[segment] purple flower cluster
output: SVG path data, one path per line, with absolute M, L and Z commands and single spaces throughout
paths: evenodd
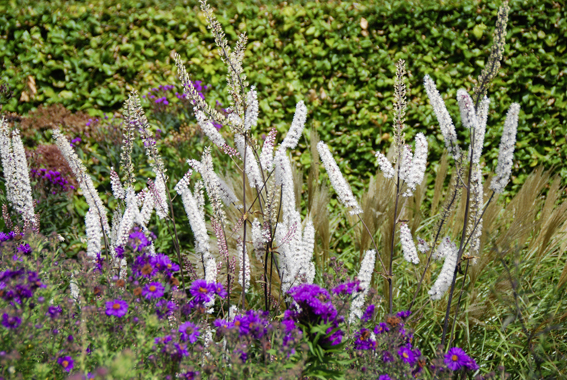
M 163 319 L 167 317 L 172 316 L 174 313 L 178 308 L 176 304 L 173 301 L 161 300 L 156 303 L 155 310 L 157 315 L 159 319 Z
M 168 256 L 164 254 L 159 254 L 152 256 L 145 253 L 138 256 L 135 260 L 132 267 L 133 273 L 135 277 L 151 278 L 155 276 L 160 272 L 169 278 L 180 269 L 179 265 L 172 262 Z
M 195 280 L 191 285 L 190 289 L 190 293 L 193 298 L 193 302 L 196 304 L 204 304 L 213 300 L 215 295 L 218 295 L 219 297 L 224 299 L 227 295 L 227 294 L 222 285 L 223 284 L 210 282 L 200 279 L 202 280 Z
M 249 310 L 247 313 L 235 316 L 234 321 L 229 321 L 222 319 L 215 320 L 214 324 L 217 329 L 217 335 L 221 336 L 232 330 L 238 331 L 239 336 L 248 336 L 255 339 L 261 339 L 267 334 L 268 330 L 269 322 L 267 318 L 268 312 Z
M 288 293 L 295 302 L 285 315 L 286 320 L 291 319 L 305 325 L 315 325 L 323 323 L 332 325 L 325 331 L 328 335 L 324 338 L 324 342 L 334 345 L 341 343 L 344 332 L 339 329 L 339 324 L 343 322 L 343 317 L 339 316 L 335 307 L 331 301 L 331 297 L 327 290 L 315 284 L 304 284 L 291 288 Z
M 7 270 L 0 273 L 0 297 L 7 302 L 13 305 L 20 304 L 25 300 L 33 297 L 35 291 L 39 288 L 44 288 L 46 287 L 39 278 L 37 272 L 29 271 L 22 269 L 18 269 L 16 270 Z
M 189 355 L 189 351 L 187 349 L 187 345 L 179 343 L 173 341 L 173 337 L 171 335 L 167 335 L 167 336 L 155 338 L 154 343 L 154 347 L 164 354 L 168 354 L 172 360 L 176 361 L 180 361 L 183 357 L 187 357 Z
M 24 235 L 23 233 L 19 233 L 19 234 L 13 231 L 7 232 L 9 233 L 0 232 L 0 243 L 12 240 L 17 236 L 23 237 Z
M 21 318 L 17 316 L 10 316 L 9 314 L 5 313 L 2 316 L 2 320 L 1 324 L 7 329 L 17 329 L 21 324 Z
M 52 194 L 56 194 L 69 191 L 75 189 L 63 175 L 58 171 L 48 170 L 44 168 L 38 169 L 31 169 L 30 173 L 32 177 L 41 180 L 47 184 L 51 187 L 50 191 Z M 72 141 L 75 142 L 77 139 Z M 80 137 L 78 139 L 80 142 Z
M 182 324 L 181 324 L 178 331 L 179 331 L 180 335 L 180 340 L 184 342 L 188 341 L 192 344 L 196 343 L 197 340 L 200 334 L 199 328 L 194 324 L 191 322 L 186 322 Z
M 352 295 L 354 291 L 355 292 L 358 292 L 362 290 L 360 286 L 360 281 L 356 280 L 340 284 L 334 288 L 332 289 L 332 293 L 336 294 L 337 295 Z
M 465 351 L 458 347 L 454 347 L 449 349 L 447 353 L 444 357 L 444 362 L 450 370 L 454 371 L 458 371 L 462 369 L 466 371 L 475 371 L 479 369 L 479 367 L 474 359 L 473 359 L 465 353 Z
M 146 247 L 150 245 L 151 243 L 144 233 L 140 231 L 135 231 L 129 235 L 129 243 L 131 247 L 134 251 L 138 251 L 140 252 Z
M 355 340 L 354 345 L 355 350 L 372 350 L 376 349 L 376 340 L 372 338 L 372 334 L 371 331 L 365 328 L 363 328 L 356 332 L 354 336 Z
M 74 360 L 69 356 L 58 357 L 57 363 L 67 372 L 69 372 L 73 369 L 74 365 Z

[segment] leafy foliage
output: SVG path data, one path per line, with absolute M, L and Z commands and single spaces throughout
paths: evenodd
M 262 114 L 261 129 L 277 125 L 281 130 L 289 121 L 290 111 L 299 99 L 306 100 L 313 126 L 325 141 L 340 148 L 337 153 L 342 159 L 339 165 L 357 191 L 367 179 L 368 168 L 374 165 L 373 150 L 386 151 L 393 138 L 386 132 L 391 130 L 392 80 L 397 59 L 408 61 L 409 85 L 407 123 L 416 132 L 433 133 L 437 126 L 421 84 L 425 74 L 431 75 L 448 101 L 449 113 L 456 115 L 455 90 L 464 87 L 470 90 L 487 59 L 498 5 L 492 2 L 469 1 L 444 3 L 433 1 L 345 2 L 261 4 L 250 0 L 246 3 L 218 3 L 220 22 L 231 40 L 235 40 L 238 33 L 245 31 L 251 43 L 244 57 L 248 80 L 257 86 Z M 140 90 L 159 84 L 175 83 L 171 51 L 177 51 L 190 66 L 190 71 L 195 77 L 213 85 L 210 102 L 224 97 L 219 93 L 225 68 L 212 52 L 213 40 L 205 25 L 206 20 L 192 0 L 183 4 L 168 2 L 100 0 L 87 4 L 80 2 L 34 1 L 30 8 L 14 2 L 0 6 L 0 59 L 3 78 L 17 91 L 5 109 L 23 113 L 43 103 L 61 103 L 72 110 L 106 111 L 117 110 L 133 87 Z M 491 121 L 502 120 L 508 105 L 515 101 L 523 105 L 520 117 L 513 193 L 535 165 L 556 166 L 565 179 L 567 174 L 563 161 L 567 153 L 565 98 L 566 28 L 565 8 L 552 0 L 538 1 L 512 1 L 503 65 L 491 89 L 492 107 L 488 120 L 487 141 L 498 141 L 502 128 Z M 442 152 L 442 136 L 437 133 L 430 143 L 430 161 L 437 162 Z M 497 158 L 497 145 L 493 143 L 485 147 L 487 165 L 494 166 Z M 310 165 L 309 157 L 301 157 L 301 164 Z

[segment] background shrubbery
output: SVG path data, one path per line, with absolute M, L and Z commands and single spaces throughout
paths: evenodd
M 249 1 L 217 3 L 219 20 L 232 41 L 241 31 L 246 31 L 250 40 L 244 63 L 250 82 L 258 86 L 263 129 L 274 124 L 282 131 L 290 122 L 293 108 L 298 100 L 305 99 L 310 113 L 309 119 L 323 139 L 335 146 L 342 160 L 339 164 L 356 190 L 360 189 L 374 163 L 372 150 L 385 151 L 390 144 L 392 92 L 394 64 L 400 58 L 407 60 L 410 84 L 408 121 L 413 133 L 437 134 L 436 144 L 431 140 L 430 162 L 437 162 L 442 150 L 442 138 L 422 86 L 423 75 L 430 74 L 447 97 L 450 112 L 456 116 L 455 91 L 461 87 L 471 89 L 487 58 L 498 4 L 482 1 L 439 2 L 435 1 L 342 2 L 261 4 Z M 176 50 L 187 63 L 192 77 L 212 84 L 212 100 L 225 98 L 221 90 L 226 71 L 218 56 L 212 53 L 213 41 L 195 1 L 110 1 L 81 2 L 55 1 L 11 2 L 0 6 L 0 59 L 2 76 L 17 93 L 5 109 L 24 113 L 42 104 L 61 103 L 71 110 L 83 110 L 92 113 L 118 110 L 130 89 L 146 90 L 157 85 L 176 83 L 171 52 Z M 566 9 L 558 1 L 511 1 L 507 41 L 502 67 L 489 93 L 492 103 L 485 149 L 487 164 L 495 165 L 503 115 L 511 101 L 521 103 L 515 173 L 509 190 L 516 191 L 531 169 L 537 165 L 556 166 L 567 179 L 566 155 L 567 105 L 565 69 L 567 62 L 567 28 Z

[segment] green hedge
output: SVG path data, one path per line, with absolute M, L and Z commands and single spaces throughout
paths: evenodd
M 442 137 L 422 85 L 423 76 L 430 73 L 443 93 L 459 130 L 458 111 L 454 97 L 459 88 L 471 89 L 488 56 L 498 6 L 489 1 L 463 1 L 458 3 L 389 1 L 300 3 L 294 4 L 264 5 L 249 0 L 235 5 L 218 4 L 217 14 L 232 42 L 240 31 L 246 31 L 250 41 L 246 56 L 246 68 L 250 83 L 258 86 L 262 118 L 261 129 L 275 124 L 282 132 L 291 121 L 296 101 L 306 99 L 310 113 L 309 121 L 330 144 L 356 189 L 368 178 L 368 169 L 375 166 L 374 150 L 386 151 L 391 140 L 394 63 L 401 58 L 407 60 L 409 76 L 408 138 L 420 131 L 425 133 L 432 149 L 430 161 L 438 159 L 443 147 Z M 16 1 L 0 7 L 0 51 L 1 77 L 16 90 L 15 97 L 5 108 L 22 114 L 44 103 L 62 103 L 71 110 L 118 111 L 130 89 L 146 90 L 153 85 L 177 83 L 170 53 L 175 49 L 186 60 L 189 73 L 213 86 L 211 101 L 226 98 L 223 92 L 226 70 L 216 54 L 203 17 L 194 1 L 181 5 L 177 2 L 122 1 L 58 2 L 40 0 L 24 5 Z M 513 101 L 521 104 L 514 183 L 516 187 L 533 167 L 540 164 L 557 167 L 567 181 L 567 166 L 562 165 L 567 156 L 567 80 L 567 31 L 566 8 L 551 0 L 512 1 L 504 59 L 500 73 L 489 92 L 492 102 L 485 148 L 487 165 L 494 168 L 505 112 Z M 37 94 L 27 102 L 19 102 L 23 90 L 30 94 L 29 77 L 34 77 Z M 361 17 L 369 22 L 365 32 L 361 27 Z

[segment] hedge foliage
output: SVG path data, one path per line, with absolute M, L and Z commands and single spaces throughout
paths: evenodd
M 297 100 L 306 99 L 310 113 L 308 120 L 329 143 L 356 189 L 368 178 L 368 168 L 375 165 L 373 150 L 386 151 L 391 140 L 394 63 L 399 59 L 407 60 L 409 76 L 408 138 L 421 131 L 427 135 L 431 149 L 430 161 L 438 160 L 443 148 L 442 137 L 422 84 L 424 74 L 430 74 L 446 98 L 457 129 L 461 130 L 455 96 L 459 87 L 471 90 L 488 56 L 498 5 L 491 1 L 433 2 L 382 1 L 374 0 L 361 3 L 342 1 L 265 5 L 248 0 L 232 4 L 212 2 L 230 40 L 235 41 L 239 33 L 245 31 L 250 39 L 245 64 L 250 83 L 258 87 L 262 118 L 261 128 L 289 125 Z M 175 49 L 187 62 L 188 71 L 197 79 L 213 85 L 210 101 L 225 100 L 224 87 L 226 70 L 214 50 L 213 41 L 196 2 L 109 0 L 82 2 L 59 2 L 40 0 L 24 5 L 21 1 L 0 5 L 0 49 L 1 77 L 15 89 L 16 95 L 4 109 L 24 113 L 43 103 L 63 103 L 68 109 L 95 112 L 118 111 L 131 88 L 143 91 L 157 84 L 177 84 L 171 54 Z M 485 148 L 487 165 L 495 168 L 499 140 L 506 111 L 512 102 L 520 102 L 521 108 L 513 189 L 535 165 L 556 166 L 567 181 L 567 166 L 562 164 L 567 157 L 567 79 L 567 9 L 558 2 L 550 0 L 511 1 L 506 50 L 501 70 L 489 92 L 492 102 Z

